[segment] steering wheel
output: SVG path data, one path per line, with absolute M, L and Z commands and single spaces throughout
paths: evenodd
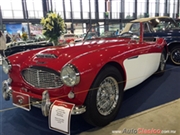
M 134 33 L 131 31 L 127 31 L 129 32 L 125 32 L 120 35 L 120 36 L 125 37 L 139 37 L 139 34 L 138 33 Z

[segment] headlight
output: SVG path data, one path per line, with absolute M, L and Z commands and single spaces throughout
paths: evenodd
M 2 65 L 3 71 L 7 74 L 8 74 L 11 68 L 11 66 L 7 59 L 3 58 L 2 61 Z
M 61 78 L 64 84 L 71 87 L 79 83 L 80 81 L 80 76 L 79 72 L 75 66 L 70 64 L 66 65 L 66 66 L 62 68 L 61 73 Z

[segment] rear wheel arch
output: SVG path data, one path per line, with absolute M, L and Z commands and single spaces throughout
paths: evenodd
M 174 47 L 178 47 L 179 46 L 180 48 L 180 42 L 173 42 L 169 44 L 168 45 L 168 50 L 171 51 Z

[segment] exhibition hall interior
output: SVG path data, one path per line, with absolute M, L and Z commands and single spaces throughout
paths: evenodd
M 156 135 L 160 134 L 175 135 L 180 135 L 180 54 L 180 0 L 0 0 L 0 92 L 0 135 L 122 135 L 137 134 Z

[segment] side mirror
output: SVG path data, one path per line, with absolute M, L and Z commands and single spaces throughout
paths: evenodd
M 135 35 L 134 34 L 131 38 L 131 40 L 139 40 L 139 36 Z

